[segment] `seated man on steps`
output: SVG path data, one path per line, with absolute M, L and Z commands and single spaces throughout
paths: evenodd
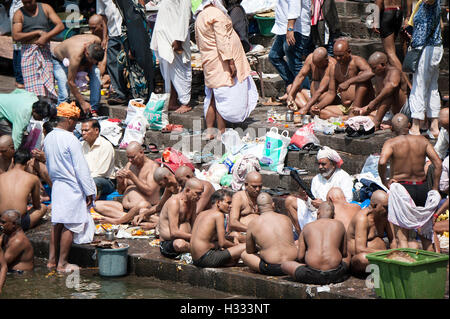
M 326 285 L 345 281 L 349 277 L 348 270 L 348 262 L 346 262 L 347 252 L 347 247 L 346 232 L 344 226 L 340 221 L 333 219 L 334 213 L 333 205 L 329 202 L 324 202 L 319 206 L 318 213 L 318 219 L 306 225 L 303 230 L 299 239 L 297 261 L 289 261 L 281 263 L 281 269 L 296 281 L 308 284 Z
M 121 203 L 117 201 L 95 201 L 95 211 L 106 217 L 101 220 L 102 223 L 121 224 L 130 222 L 141 210 L 158 203 L 159 199 L 159 185 L 153 180 L 153 174 L 158 165 L 146 156 L 142 147 L 138 142 L 131 142 L 126 149 L 127 156 L 129 161 L 123 169 L 117 172 L 116 176 L 117 182 L 117 188 L 119 193 L 124 195 Z
M 349 203 L 346 199 L 344 194 L 341 188 L 337 187 L 332 187 L 327 194 L 327 200 L 333 204 L 335 213 L 334 219 L 341 221 L 344 225 L 346 230 L 348 229 L 348 226 L 353 216 L 361 211 L 361 207 L 357 204 Z
M 248 226 L 246 238 L 246 250 L 242 252 L 241 257 L 245 264 L 252 270 L 270 276 L 284 276 L 285 274 L 281 269 L 281 263 L 295 260 L 297 253 L 297 246 L 295 245 L 292 230 L 292 225 L 288 217 L 282 214 L 276 213 L 274 210 L 275 206 L 271 196 L 264 192 L 258 195 L 257 200 L 258 209 L 260 216 L 252 220 Z

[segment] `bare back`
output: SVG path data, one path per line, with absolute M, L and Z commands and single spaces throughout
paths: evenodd
M 197 215 L 192 231 L 191 244 L 191 253 L 194 260 L 196 260 L 203 256 L 206 252 L 216 247 L 218 231 L 217 227 L 221 225 L 223 234 L 225 233 L 224 220 L 224 214 L 220 212 L 212 209 L 201 212 Z
M 246 192 L 247 191 L 239 191 L 233 195 L 232 207 L 230 215 L 230 220 L 236 219 L 238 221 L 243 225 L 248 226 L 251 221 L 255 218 L 259 216 L 258 210 L 257 209 L 256 202 L 252 202 Z
M 34 250 L 29 240 L 22 230 L 18 230 L 14 236 L 6 239 L 3 243 L 3 247 L 4 253 L 8 263 L 8 268 L 16 270 L 29 271 L 34 268 Z
M 39 179 L 34 175 L 18 169 L 12 169 L 7 172 L 0 175 L 0 211 L 4 211 L 10 209 L 17 209 L 22 215 L 26 214 L 29 195 L 34 193 L 39 199 L 40 187 Z
M 161 211 L 158 226 L 159 231 L 161 240 L 167 241 L 174 239 L 174 231 L 179 229 L 184 232 L 189 233 L 191 232 L 191 226 L 192 218 L 195 214 L 196 205 L 193 203 L 190 205 L 183 200 L 182 199 L 183 193 L 179 193 L 171 196 L 164 205 Z
M 292 229 L 292 224 L 290 220 L 287 216 L 273 212 L 265 212 L 256 219 L 252 221 L 249 225 L 247 236 L 251 235 L 253 238 L 256 245 L 260 247 L 260 257 L 269 263 L 279 264 L 284 261 L 295 259 L 297 254 L 297 247 L 295 246 Z
M 346 230 L 347 230 L 350 223 L 354 215 L 360 212 L 361 208 L 359 205 L 355 204 L 350 204 L 346 202 L 344 203 L 345 202 L 341 203 L 334 203 L 335 214 L 334 219 L 338 220 L 342 222 Z
M 69 38 L 60 43 L 59 45 L 54 48 L 54 54 L 61 62 L 65 57 L 71 61 L 80 57 L 84 54 L 85 45 L 93 43 L 97 43 L 101 44 L 101 40 L 98 36 L 91 34 L 84 34 L 80 35 L 76 35 Z
M 302 234 L 306 246 L 305 261 L 308 266 L 320 270 L 329 270 L 337 268 L 342 261 L 346 235 L 344 226 L 340 221 L 322 218 L 308 224 L 304 228 Z

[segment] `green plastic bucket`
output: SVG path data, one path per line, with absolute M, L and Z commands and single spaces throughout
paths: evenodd
M 378 266 L 379 281 L 379 285 L 375 287 L 375 292 L 378 297 L 389 299 L 439 299 L 444 298 L 447 272 L 448 256 L 433 252 L 408 248 L 398 248 L 367 254 L 366 257 L 370 263 Z M 417 261 L 411 263 L 388 259 L 385 258 L 389 253 L 396 250 L 405 252 L 410 256 Z M 372 272 L 372 277 L 376 276 L 378 272 Z
M 275 18 L 273 17 L 263 17 L 255 15 L 254 18 L 256 19 L 260 32 L 261 35 L 266 36 L 272 36 L 275 34 L 271 33 L 271 31 L 273 26 L 275 22 Z
M 97 248 L 97 254 L 99 271 L 99 275 L 109 277 L 122 276 L 127 274 L 127 270 L 128 252 L 129 244 L 119 244 L 120 248 L 115 249 L 111 249 Z

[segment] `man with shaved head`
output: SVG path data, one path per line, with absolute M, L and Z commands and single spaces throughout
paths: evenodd
M 392 128 L 396 137 L 389 139 L 384 143 L 380 157 L 378 167 L 378 171 L 382 182 L 390 189 L 394 186 L 393 190 L 398 194 L 402 193 L 408 197 L 408 193 L 416 208 L 428 206 L 428 198 L 433 199 L 432 191 L 438 191 L 439 183 L 442 170 L 442 161 L 430 142 L 423 136 L 409 134 L 409 119 L 403 114 L 396 114 L 392 120 Z M 408 229 L 400 222 L 390 216 L 390 220 L 394 225 L 395 234 L 401 248 L 408 247 Z M 434 175 L 432 189 L 428 190 L 428 185 L 426 181 L 426 176 L 424 168 L 426 157 L 430 159 L 434 167 Z M 431 247 L 432 231 L 420 235 L 424 249 Z M 390 160 L 390 171 L 391 179 L 387 182 L 386 171 L 386 166 Z M 430 217 L 434 213 L 430 207 Z M 406 213 L 405 218 L 409 218 L 409 213 Z M 391 212 L 397 214 L 399 210 Z M 405 200 L 405 196 L 401 196 Z
M 356 275 L 365 274 L 367 265 L 370 263 L 366 258 L 366 254 L 388 249 L 383 239 L 386 232 L 389 242 L 389 248 L 396 248 L 396 240 L 393 234 L 392 226 L 387 219 L 388 205 L 388 194 L 381 190 L 377 190 L 372 195 L 369 206 L 363 209 L 353 217 L 348 227 L 347 232 L 348 248 L 349 258 L 351 255 L 351 272 Z
M 210 199 L 215 190 L 213 185 L 209 182 L 205 180 L 200 180 L 204 186 L 204 190 L 197 204 L 196 214 L 197 214 L 211 207 L 210 203 Z M 183 189 L 187 180 L 195 176 L 191 168 L 185 165 L 178 168 L 175 172 L 175 177 L 178 183 L 180 190 Z
M 328 55 L 327 50 L 323 47 L 319 47 L 312 53 L 308 55 L 301 70 L 297 75 L 288 94 L 288 107 L 295 110 L 299 108 L 299 112 L 304 115 L 308 113 L 311 107 L 317 103 L 317 107 L 321 108 L 332 103 L 335 97 L 334 88 L 330 93 L 329 80 L 330 70 L 336 65 L 336 60 Z M 303 81 L 308 75 L 311 80 L 311 84 L 309 93 L 305 88 L 298 92 Z
M 351 54 L 351 50 L 347 39 L 337 39 L 334 45 L 334 57 L 337 62 L 330 72 L 330 85 L 335 88 L 335 93 L 341 102 L 337 105 L 332 105 L 326 106 L 321 109 L 315 107 L 310 111 L 314 114 L 319 114 L 320 118 L 327 119 L 331 117 L 359 115 L 359 109 L 368 104 L 374 99 L 375 95 L 371 80 L 374 75 L 370 66 L 364 58 Z
M 370 56 L 368 62 L 374 74 L 376 97 L 360 110 L 360 115 L 373 117 L 376 129 L 379 128 L 386 113 L 390 110 L 393 115 L 399 113 L 402 108 L 407 106 L 408 101 L 406 93 L 407 88 L 407 84 L 403 76 L 403 72 L 399 69 L 389 63 L 387 55 L 385 53 L 377 51 Z
M 334 208 L 332 203 L 328 202 L 324 202 L 319 206 L 318 213 L 318 219 L 306 225 L 300 236 L 298 243 L 298 252 L 296 261 L 288 261 L 281 264 L 282 270 L 296 281 L 309 284 L 319 284 L 323 285 L 345 281 L 348 277 L 348 270 L 349 266 L 345 259 L 347 256 L 347 244 L 345 227 L 340 221 L 333 219 L 334 213 Z
M 255 171 L 248 173 L 245 180 L 245 190 L 237 192 L 233 195 L 232 206 L 228 228 L 234 238 L 240 242 L 244 242 L 248 224 L 255 218 L 257 218 L 259 214 L 256 203 L 256 200 L 262 189 L 262 177 L 260 173 Z
M 341 188 L 337 187 L 332 187 L 327 194 L 327 201 L 331 202 L 334 206 L 334 210 L 335 214 L 334 218 L 342 222 L 346 230 L 347 230 L 350 222 L 354 215 L 358 213 L 362 208 L 357 204 L 352 204 L 348 202 L 345 197 L 344 193 Z
M 104 216 L 102 220 L 103 223 L 121 224 L 129 222 L 143 209 L 156 205 L 159 201 L 159 192 L 160 188 L 153 178 L 153 174 L 158 166 L 158 164 L 146 156 L 142 147 L 138 142 L 131 142 L 126 149 L 126 153 L 128 158 L 128 162 L 125 167 L 116 173 L 117 185 L 117 189 L 119 193 L 124 195 L 121 203 L 117 201 L 97 201 L 95 204 L 95 211 Z
M 295 260 L 297 253 L 297 249 L 294 240 L 291 221 L 287 216 L 274 212 L 275 206 L 271 196 L 263 191 L 257 198 L 257 204 L 260 217 L 253 219 L 248 225 L 246 237 L 246 250 L 242 252 L 241 257 L 245 264 L 252 270 L 270 276 L 282 276 L 286 274 L 281 269 L 281 263 Z
M 14 143 L 11 135 L 3 135 L 1 136 L 0 137 L 0 174 L 5 172 L 12 168 L 13 164 L 13 159 L 15 151 L 14 147 Z
M 190 247 L 191 232 L 196 216 L 196 205 L 201 196 L 204 187 L 200 180 L 194 177 L 187 181 L 182 192 L 171 196 L 164 205 L 161 211 L 157 227 L 160 235 L 160 251 L 163 256 L 170 258 L 175 258 L 183 253 L 190 252 Z
M 89 29 L 93 35 L 95 35 L 101 39 L 102 46 L 106 51 L 107 34 L 107 33 L 103 31 L 108 28 L 107 27 L 101 15 L 95 14 L 89 18 L 88 23 Z M 105 51 L 104 57 L 102 61 L 98 63 L 98 67 L 100 71 L 100 75 L 103 76 L 106 71 L 107 55 Z M 106 34 L 106 37 L 105 42 L 103 38 Z

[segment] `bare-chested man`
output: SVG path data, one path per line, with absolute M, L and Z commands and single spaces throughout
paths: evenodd
M 392 128 L 396 137 L 389 139 L 384 143 L 380 157 L 378 166 L 378 170 L 382 183 L 388 187 L 392 192 L 391 188 L 394 183 L 397 183 L 404 187 L 411 197 L 417 207 L 424 207 L 426 202 L 429 191 L 424 167 L 427 156 L 434 166 L 434 176 L 432 190 L 439 191 L 439 185 L 442 169 L 442 162 L 432 145 L 423 135 L 409 135 L 409 119 L 403 114 L 396 114 L 392 120 Z M 410 244 L 415 245 L 408 237 L 409 230 L 400 227 L 394 223 L 394 231 L 400 248 L 408 248 Z M 419 235 L 424 249 L 431 249 L 432 232 L 427 234 L 424 233 Z M 390 170 L 391 178 L 387 183 L 386 166 L 390 160 Z
M 323 47 L 319 47 L 306 58 L 302 68 L 296 77 L 289 92 L 287 100 L 288 107 L 295 110 L 295 109 L 299 108 L 299 112 L 303 115 L 307 114 L 312 106 L 314 106 L 320 109 L 331 104 L 335 98 L 334 87 L 330 92 L 329 82 L 330 70 L 336 65 L 336 60 L 328 55 L 327 50 Z M 309 74 L 311 81 L 310 91 L 309 92 L 305 89 L 298 91 L 303 81 Z
M 247 174 L 245 181 L 245 190 L 239 191 L 233 195 L 232 206 L 231 210 L 228 230 L 233 237 L 240 242 L 245 242 L 245 234 L 248 224 L 255 218 L 259 216 L 257 208 L 256 200 L 262 189 L 262 177 L 260 173 L 256 171 L 254 171 Z
M 271 196 L 263 192 L 258 195 L 257 200 L 258 210 L 261 216 L 252 220 L 248 226 L 246 238 L 246 250 L 242 252 L 241 258 L 250 269 L 256 272 L 271 276 L 284 276 L 285 274 L 281 269 L 281 263 L 295 260 L 297 253 L 297 247 L 294 242 L 291 220 L 286 216 L 278 213 L 274 211 L 275 206 Z
M 320 111 L 319 118 L 326 119 L 333 117 L 359 115 L 359 109 L 368 104 L 374 99 L 375 95 L 371 80 L 374 75 L 368 63 L 364 58 L 352 54 L 347 39 L 338 39 L 334 45 L 334 56 L 337 62 L 334 69 L 330 70 L 330 81 L 329 85 L 336 88 L 335 94 L 340 98 L 340 105 L 329 105 L 320 110 L 312 110 L 313 112 Z
M 346 233 L 344 225 L 340 221 L 333 219 L 334 211 L 333 205 L 329 202 L 324 202 L 319 206 L 318 213 L 318 219 L 306 225 L 300 235 L 298 243 L 299 247 L 297 257 L 297 261 L 290 261 L 282 263 L 281 267 L 284 272 L 290 276 L 296 281 L 309 284 L 319 284 L 323 285 L 345 281 L 348 277 L 348 265 L 344 260 L 347 256 L 347 250 Z
M 1 174 L 9 170 L 13 165 L 13 159 L 15 151 L 14 146 L 13 140 L 11 136 L 12 135 L 4 135 L 0 136 L 0 174 Z
M 88 113 L 91 111 L 98 111 L 101 95 L 101 85 L 100 72 L 96 65 L 104 59 L 104 49 L 100 46 L 101 40 L 99 37 L 92 34 L 76 35 L 65 40 L 55 47 L 53 53 L 54 74 L 58 87 L 58 104 L 68 101 L 71 92 L 80 105 L 84 112 Z M 77 73 L 82 71 L 87 72 L 89 77 L 90 97 L 90 103 L 86 101 L 75 83 Z M 68 66 L 64 61 L 69 62 Z
M 192 234 L 190 242 L 191 246 L 191 253 L 193 260 L 193 264 L 199 267 L 214 267 L 233 266 L 237 264 L 242 253 L 245 249 L 245 244 L 236 244 L 226 239 L 225 232 L 225 216 L 230 213 L 232 200 L 232 192 L 222 189 L 214 192 L 211 198 L 212 208 L 198 214 L 193 225 Z
M 107 37 L 107 32 L 104 32 L 104 29 L 107 28 L 107 27 L 101 15 L 95 14 L 89 18 L 88 23 L 89 29 L 93 35 L 98 36 L 101 40 L 101 44 L 103 49 L 106 49 Z M 109 74 L 105 74 L 106 70 L 106 62 L 107 56 L 105 53 L 103 60 L 97 64 L 100 71 L 100 75 L 103 77 L 104 75 L 108 77 L 109 79 Z M 104 41 L 103 37 L 104 37 L 106 33 L 106 38 Z M 102 81 L 103 83 L 103 78 Z
M 156 205 L 159 201 L 159 185 L 153 180 L 153 174 L 158 164 L 146 156 L 142 147 L 139 143 L 133 141 L 127 146 L 126 150 L 128 161 L 125 167 L 116 173 L 117 187 L 118 192 L 124 195 L 121 203 L 117 201 L 99 201 L 95 202 L 95 211 L 104 216 L 101 222 L 115 224 L 121 224 L 130 222 L 135 215 L 139 214 L 140 210 Z
M 196 212 L 197 214 L 205 210 L 210 208 L 210 199 L 215 190 L 213 185 L 209 182 L 204 180 L 200 180 L 204 186 L 204 190 L 197 204 L 197 208 Z M 175 177 L 178 183 L 180 190 L 184 188 L 186 181 L 194 176 L 194 172 L 188 166 L 184 165 L 178 168 L 175 172 Z
M 367 105 L 360 109 L 360 115 L 365 116 L 371 116 L 375 124 L 376 129 L 380 128 L 384 115 L 390 110 L 392 114 L 397 114 L 407 102 L 407 97 L 406 92 L 407 88 L 407 84 L 402 76 L 403 72 L 395 67 L 388 63 L 388 56 L 382 52 L 377 51 L 370 56 L 368 62 L 374 74 L 376 97 Z
M 9 271 L 13 271 L 20 272 L 33 270 L 34 266 L 34 251 L 32 245 L 20 226 L 21 222 L 20 212 L 16 210 L 7 210 L 2 212 L 0 219 L 0 223 L 3 227 L 4 237 L 2 243 L 2 247 L 8 268 Z
M 388 197 L 387 193 L 381 190 L 377 190 L 372 195 L 369 206 L 363 209 L 357 214 L 355 214 L 350 223 L 347 230 L 348 252 L 351 257 L 351 272 L 356 275 L 364 274 L 369 263 L 366 257 L 366 254 L 388 249 L 383 239 L 385 232 L 387 235 L 390 248 L 396 248 L 396 241 L 393 235 L 392 228 L 387 218 L 388 202 Z
M 17 210 L 21 215 L 21 228 L 25 231 L 35 226 L 47 212 L 47 207 L 43 204 L 41 204 L 40 191 L 40 187 L 41 185 L 38 177 L 25 171 L 27 163 L 31 158 L 30 152 L 23 150 L 18 150 L 14 156 L 14 167 L 7 172 L 0 175 L 0 212 L 7 210 Z M 27 208 L 29 195 L 32 199 L 32 207 L 29 211 Z
M 166 202 L 162 209 L 157 227 L 160 235 L 160 251 L 163 256 L 170 258 L 174 258 L 183 253 L 190 252 L 191 231 L 196 217 L 196 205 L 203 191 L 203 185 L 198 178 L 191 178 L 186 183 L 185 187 L 182 192 L 174 195 Z
M 361 207 L 357 204 L 352 204 L 347 201 L 343 192 L 341 188 L 337 187 L 332 187 L 327 194 L 327 201 L 329 201 L 333 204 L 334 208 L 334 219 L 341 221 L 344 225 L 346 231 L 350 222 L 354 215 L 361 211 Z

